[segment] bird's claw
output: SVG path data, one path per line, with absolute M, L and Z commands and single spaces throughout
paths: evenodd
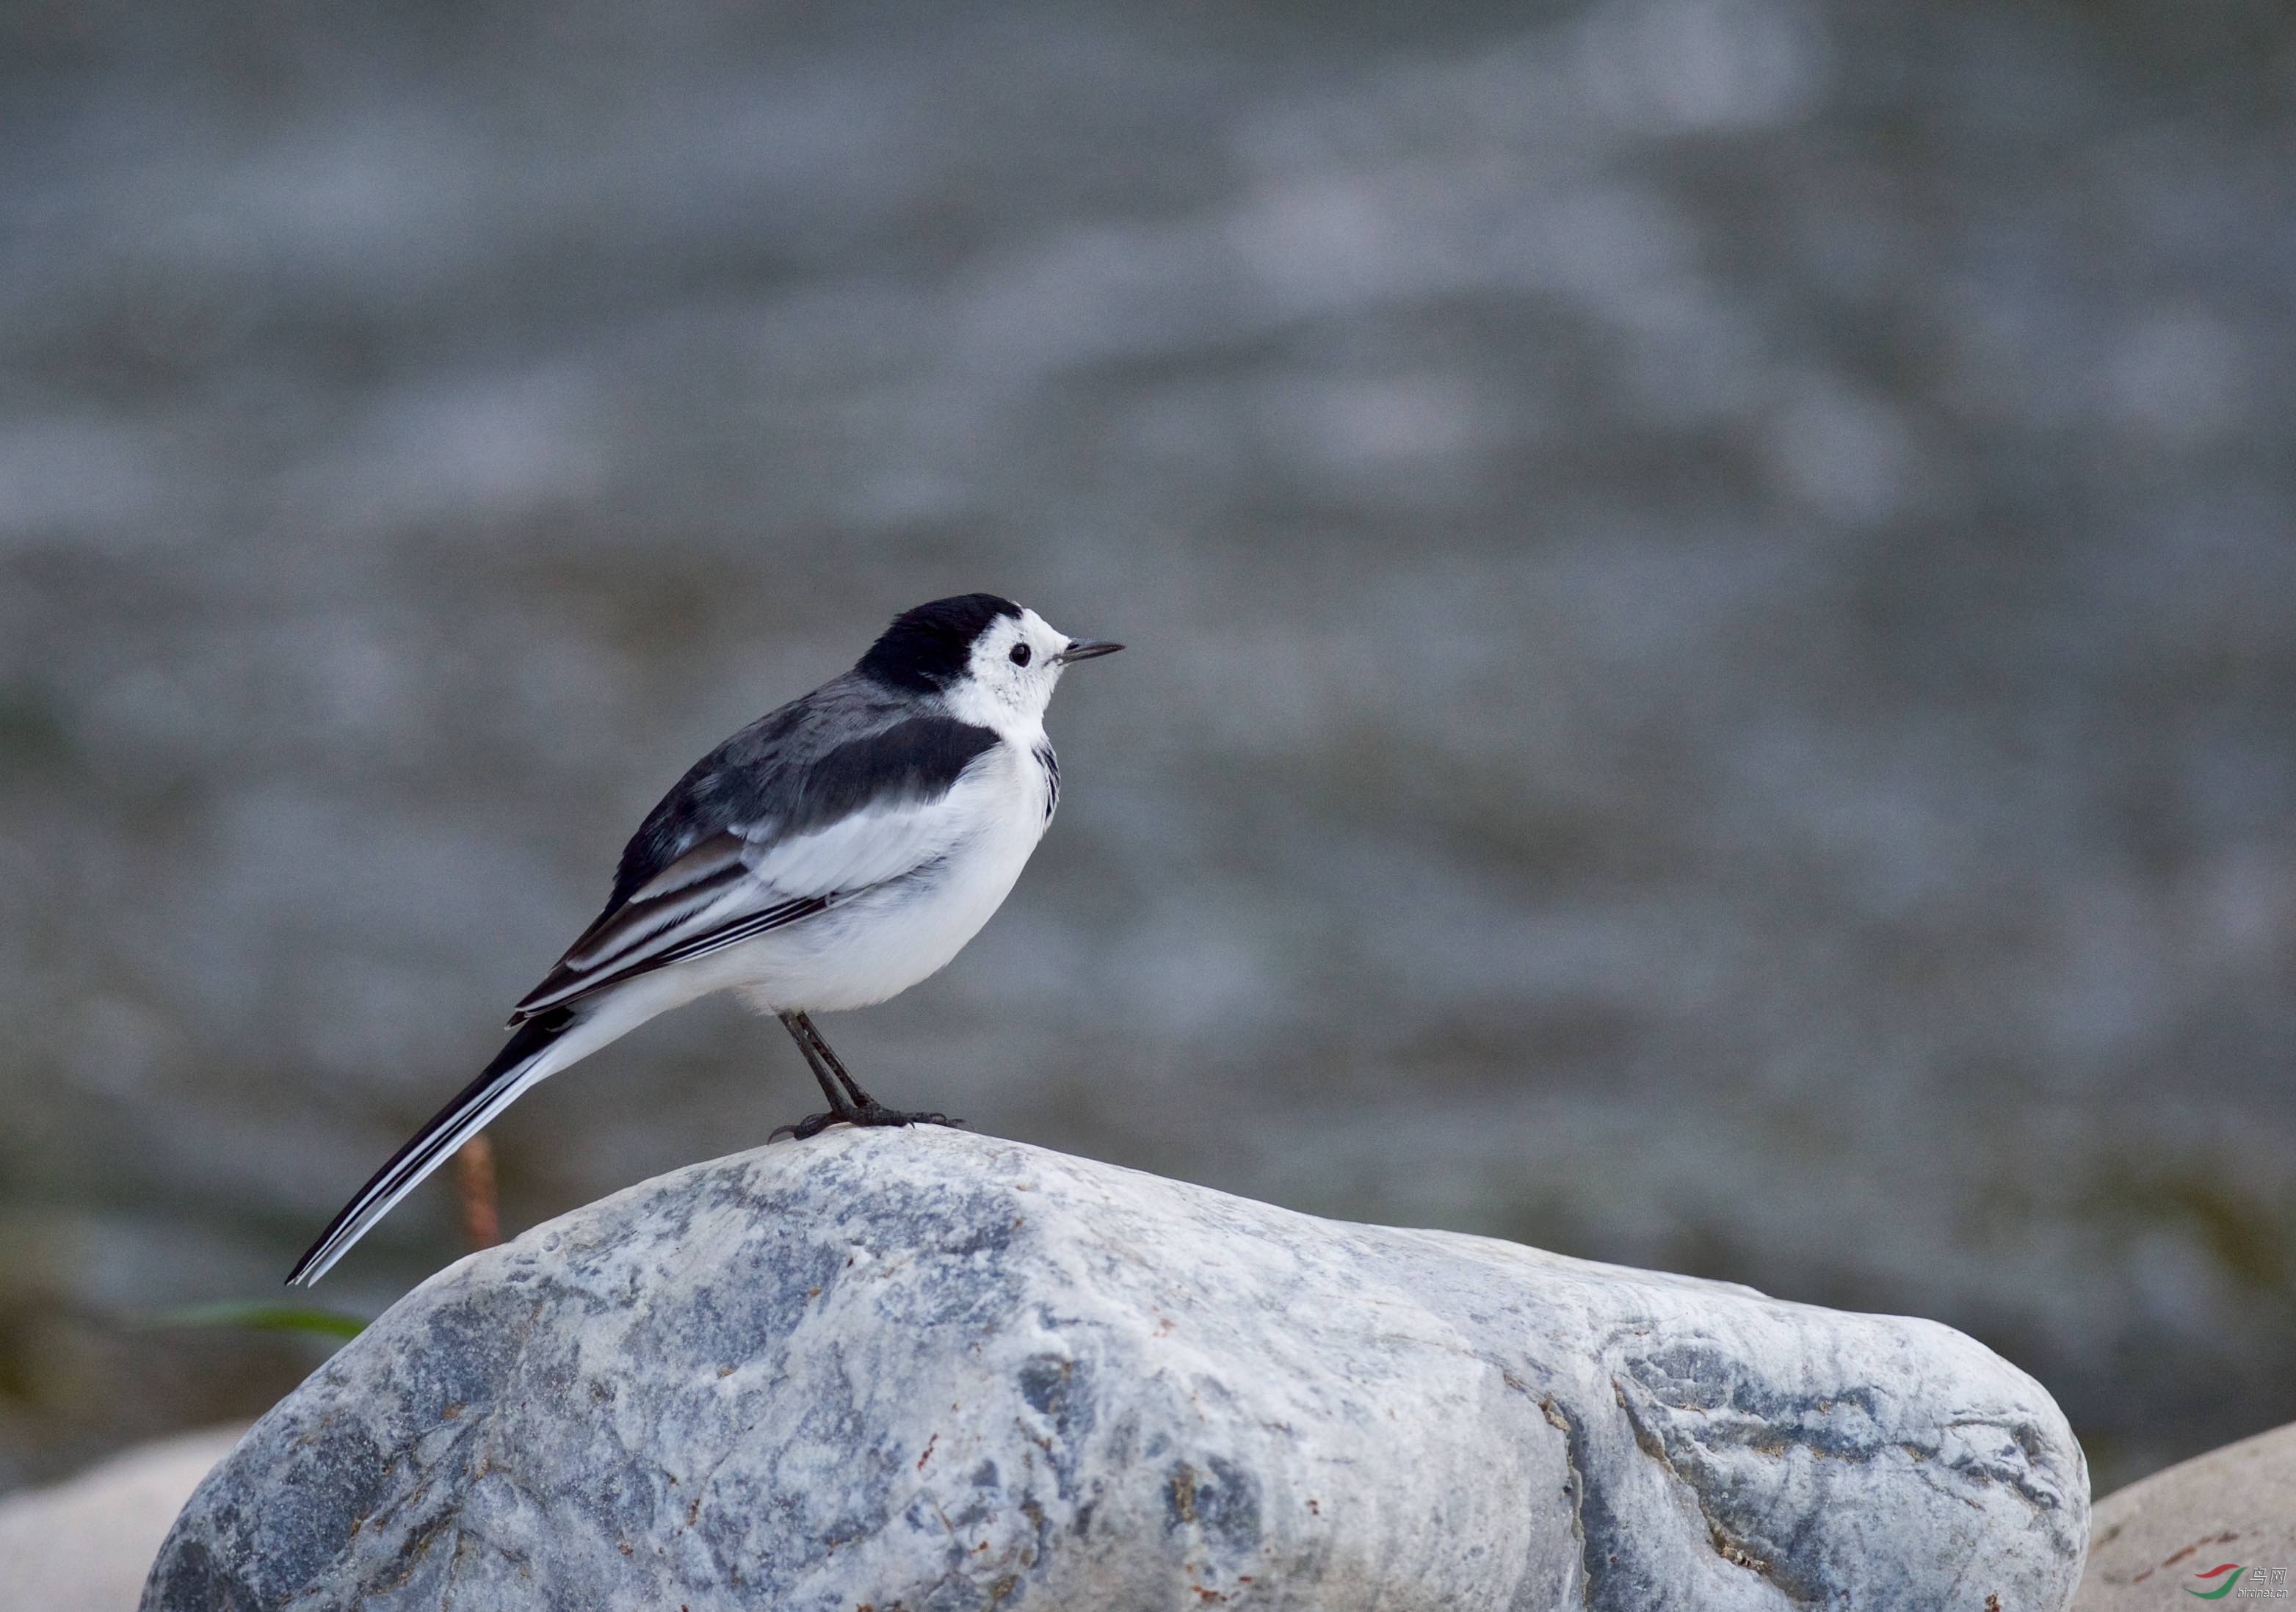
M 768 1134 L 768 1144 L 777 1141 L 786 1134 L 798 1141 L 807 1140 L 842 1117 L 834 1114 L 816 1114 L 798 1122 L 778 1125 Z
M 769 1144 L 785 1133 L 798 1141 L 807 1140 L 834 1125 L 848 1125 L 859 1128 L 906 1126 L 918 1123 L 955 1127 L 965 1123 L 938 1112 L 904 1112 L 873 1104 L 813 1115 L 795 1123 L 777 1126 L 768 1136 Z

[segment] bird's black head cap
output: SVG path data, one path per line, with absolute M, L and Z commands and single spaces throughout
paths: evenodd
M 988 626 L 1000 617 L 1020 617 L 1021 608 L 1009 600 L 990 593 L 973 593 L 938 600 L 906 611 L 892 622 L 857 664 L 857 670 L 889 686 L 922 691 L 944 691 L 967 669 L 972 645 Z

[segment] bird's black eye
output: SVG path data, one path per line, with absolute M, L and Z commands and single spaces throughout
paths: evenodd
M 1025 642 L 1015 643 L 1010 652 L 1010 659 L 1016 665 L 1025 667 L 1029 664 L 1032 657 L 1030 646 Z

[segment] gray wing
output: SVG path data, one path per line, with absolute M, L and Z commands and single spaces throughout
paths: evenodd
M 707 756 L 658 804 L 627 846 L 607 906 L 512 1013 L 512 1024 L 635 976 L 701 956 L 806 919 L 859 892 L 905 875 L 946 854 L 969 824 L 950 794 L 968 769 L 1000 741 L 992 731 L 963 723 L 849 675 L 753 723 Z

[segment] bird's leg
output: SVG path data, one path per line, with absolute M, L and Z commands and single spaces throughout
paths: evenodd
M 844 1090 L 853 1107 L 863 1109 L 873 1109 L 882 1106 L 859 1087 L 806 1013 L 799 1012 L 786 1017 L 791 1022 L 793 1034 L 800 1037 L 800 1044 L 808 1048 L 808 1057 L 817 1061 L 817 1067 L 824 1066 Z
M 787 1011 L 778 1015 L 831 1102 L 829 1111 L 775 1129 L 769 1141 L 788 1131 L 796 1141 L 808 1138 L 839 1122 L 857 1126 L 897 1126 L 922 1123 L 959 1125 L 940 1113 L 909 1113 L 886 1109 L 859 1087 L 805 1013 Z
M 850 1106 L 833 1083 L 831 1075 L 805 1031 L 812 1027 L 800 1013 L 783 1012 L 778 1017 L 795 1042 L 810 1071 L 821 1086 L 833 1109 L 842 1109 Z M 846 1083 L 849 1088 L 852 1084 L 848 1076 Z

